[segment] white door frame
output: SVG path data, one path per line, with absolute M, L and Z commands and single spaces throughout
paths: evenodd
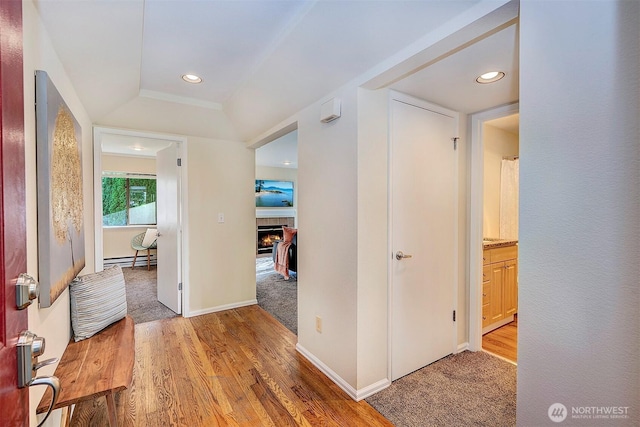
M 181 158 L 179 198 L 179 211 L 181 238 L 178 246 L 179 268 L 182 284 L 182 315 L 188 317 L 190 312 L 189 305 L 189 284 L 188 269 L 185 262 L 188 258 L 188 218 L 184 213 L 188 212 L 187 153 L 187 138 L 182 136 L 104 127 L 94 126 L 93 131 L 94 203 L 94 235 L 95 271 L 102 271 L 104 267 L 103 258 L 102 176 L 102 137 L 108 134 L 132 137 L 157 139 L 170 141 L 178 143 L 178 154 Z
M 392 330 L 393 308 L 393 249 L 392 245 L 393 239 L 392 226 L 393 222 L 392 195 L 392 167 L 391 138 L 392 132 L 389 127 L 387 142 L 387 166 L 388 170 L 387 183 L 388 192 L 387 207 L 388 211 L 387 228 L 388 260 L 387 270 L 388 274 L 387 280 L 388 336 L 387 350 L 388 357 L 387 378 L 392 379 L 392 352 L 393 338 Z M 459 113 L 418 98 L 413 97 L 390 89 L 388 103 L 388 120 L 391 127 L 391 102 L 397 101 L 446 115 L 454 117 L 456 130 L 459 135 L 460 128 Z M 455 204 L 454 222 L 455 226 L 454 231 L 454 267 L 453 308 L 459 314 L 458 300 L 459 258 L 458 231 L 459 203 Z M 455 156 L 454 185 L 456 189 L 455 200 L 459 200 L 459 156 Z M 451 345 L 451 352 L 456 354 L 458 346 L 458 327 L 454 324 Z
M 483 219 L 484 157 L 483 128 L 484 122 L 495 119 L 519 113 L 519 103 L 516 102 L 471 115 L 470 197 L 469 248 L 469 351 L 482 351 L 482 283 Z

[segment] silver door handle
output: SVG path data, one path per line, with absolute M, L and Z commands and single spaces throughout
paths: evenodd
M 405 254 L 401 251 L 397 251 L 395 255 L 395 258 L 398 260 L 400 260 L 408 258 L 412 258 L 412 255 L 406 254 Z
M 29 387 L 37 385 L 46 385 L 52 388 L 52 397 L 51 402 L 45 416 L 38 425 L 38 427 L 42 426 L 52 412 L 54 406 L 57 402 L 59 396 L 60 390 L 60 383 L 58 378 L 54 376 L 48 376 L 44 377 L 36 377 L 29 383 Z

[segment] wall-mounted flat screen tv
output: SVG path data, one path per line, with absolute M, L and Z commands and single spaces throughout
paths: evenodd
M 293 182 L 289 181 L 265 180 L 255 180 L 255 193 L 256 207 L 294 207 L 293 190 Z

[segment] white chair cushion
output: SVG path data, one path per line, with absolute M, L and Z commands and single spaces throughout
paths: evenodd
M 149 247 L 156 241 L 157 237 L 157 229 L 147 229 L 141 245 L 144 247 L 148 248 Z

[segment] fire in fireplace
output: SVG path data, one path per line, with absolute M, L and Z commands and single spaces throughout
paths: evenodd
M 271 252 L 275 240 L 283 240 L 283 231 L 282 226 L 265 225 L 267 226 L 258 226 L 258 237 L 257 241 L 258 245 L 258 253 L 264 253 Z

